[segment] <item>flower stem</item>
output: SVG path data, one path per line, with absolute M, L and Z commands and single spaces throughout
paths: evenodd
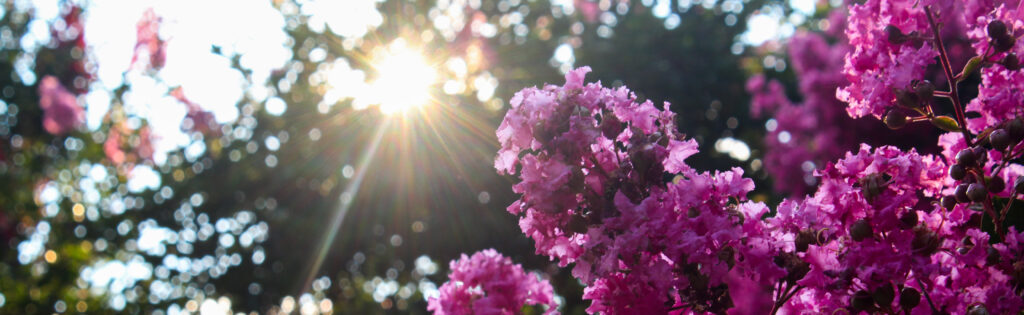
M 957 120 L 964 138 L 968 146 L 972 146 L 970 134 L 967 130 L 964 111 L 959 98 L 957 88 L 957 79 L 953 73 L 948 56 L 939 33 L 939 27 L 933 17 L 930 6 L 925 6 L 924 8 L 926 15 L 934 36 L 934 45 L 940 54 L 940 59 L 945 76 L 949 85 L 949 98 L 953 104 Z

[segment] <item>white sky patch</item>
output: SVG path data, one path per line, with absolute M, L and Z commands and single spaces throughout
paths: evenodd
M 86 97 L 88 126 L 96 129 L 109 108 L 112 97 L 110 91 L 128 81 L 131 96 L 126 101 L 130 114 L 147 120 L 154 134 L 155 160 L 160 163 L 167 152 L 190 144 L 188 136 L 179 129 L 186 112 L 186 106 L 167 96 L 171 89 L 181 86 L 186 97 L 203 108 L 212 112 L 219 123 L 231 123 L 239 117 L 237 105 L 246 90 L 250 88 L 242 74 L 231 66 L 230 56 L 239 55 L 241 67 L 252 71 L 253 82 L 258 86 L 262 85 L 274 69 L 281 68 L 292 57 L 284 27 L 285 20 L 269 1 L 226 0 L 212 2 L 197 0 L 167 1 L 145 0 L 97 0 L 89 2 L 85 11 L 86 41 L 90 49 L 90 56 L 97 65 L 97 80 Z M 153 80 L 137 69 L 130 70 L 136 42 L 136 25 L 145 10 L 152 8 L 162 20 L 159 32 L 161 38 L 167 42 L 166 63 Z M 219 47 L 223 56 L 213 52 L 214 47 Z
M 790 0 L 789 3 L 792 8 L 797 12 L 804 15 L 812 15 L 815 13 L 816 5 L 817 0 Z
M 671 12 L 671 0 L 658 0 L 652 9 L 652 14 L 656 17 L 660 18 L 664 18 L 668 17 Z
M 364 36 L 367 32 L 374 29 L 383 23 L 384 16 L 377 10 L 378 0 L 308 0 L 300 1 L 302 13 L 309 16 L 308 25 L 314 32 L 322 32 L 327 26 L 331 32 L 340 36 L 350 38 L 356 38 Z
M 92 287 L 93 294 L 98 295 L 110 292 L 119 293 L 130 287 L 134 286 L 138 281 L 150 278 L 152 274 L 152 266 L 144 261 L 141 256 L 136 255 L 126 263 L 121 261 L 116 260 L 96 263 L 92 266 L 84 268 L 82 272 L 82 278 L 87 280 Z
M 749 28 L 742 36 L 742 41 L 750 45 L 757 46 L 769 40 L 776 39 L 778 38 L 780 27 L 780 22 L 778 18 L 774 18 L 768 15 L 762 14 L 758 14 L 751 17 L 748 22 Z
M 127 186 L 130 192 L 137 193 L 142 191 L 145 189 L 155 189 L 159 188 L 161 181 L 159 174 L 150 167 L 145 165 L 138 165 L 134 167 L 129 175 Z
M 140 225 L 139 230 L 139 235 L 137 243 L 139 249 L 149 255 L 154 256 L 163 256 L 166 252 L 166 247 L 164 243 L 169 241 L 171 236 L 174 235 L 174 231 L 163 227 L 158 227 L 154 224 L 150 225 Z

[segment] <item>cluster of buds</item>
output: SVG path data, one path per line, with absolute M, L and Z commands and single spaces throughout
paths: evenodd
M 1017 118 L 1006 122 L 997 128 L 992 129 L 987 132 L 987 137 L 980 137 L 974 146 L 963 149 L 956 154 L 954 163 L 949 169 L 948 173 L 951 178 L 958 183 L 952 195 L 943 197 L 940 201 L 942 206 L 947 209 L 951 209 L 959 203 L 984 202 L 989 198 L 990 194 L 998 194 L 1003 192 L 1007 186 L 1003 178 L 997 175 L 985 176 L 989 153 L 988 145 L 995 156 L 1000 156 L 1004 166 L 1021 153 L 1013 151 L 1024 138 L 1024 120 Z M 1024 177 L 1018 177 L 1014 182 L 1013 193 L 1018 194 L 1024 194 Z

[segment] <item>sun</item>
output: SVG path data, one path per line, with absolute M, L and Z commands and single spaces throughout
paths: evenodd
M 386 114 L 402 113 L 428 104 L 431 99 L 431 91 L 437 76 L 436 69 L 425 61 L 421 53 L 406 46 L 402 43 L 396 41 L 372 65 L 377 74 L 376 79 L 368 84 L 368 94 L 372 98 L 371 103 L 378 104 L 380 111 Z

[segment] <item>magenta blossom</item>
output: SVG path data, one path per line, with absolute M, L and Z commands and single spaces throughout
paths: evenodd
M 39 105 L 43 110 L 43 126 L 46 131 L 54 135 L 62 135 L 68 133 L 84 122 L 84 110 L 78 103 L 76 97 L 63 86 L 56 77 L 50 76 L 45 76 L 40 81 L 38 87 L 39 101 Z
M 469 257 L 463 254 L 461 258 L 450 263 L 451 273 L 448 281 L 440 287 L 440 296 L 428 299 L 428 310 L 438 315 L 479 314 L 517 314 L 526 305 L 543 305 L 546 309 L 545 314 L 558 314 L 552 287 L 548 282 L 531 273 L 524 272 L 521 266 L 516 264 L 493 249 L 488 249 L 476 253 Z
M 152 8 L 146 10 L 137 24 L 137 42 L 135 48 L 135 52 L 131 63 L 134 64 L 141 59 L 148 62 L 147 67 L 154 69 L 159 69 L 163 67 L 166 59 L 166 42 L 159 37 L 159 28 L 162 19 L 158 16 Z M 145 60 L 139 57 L 142 56 Z

